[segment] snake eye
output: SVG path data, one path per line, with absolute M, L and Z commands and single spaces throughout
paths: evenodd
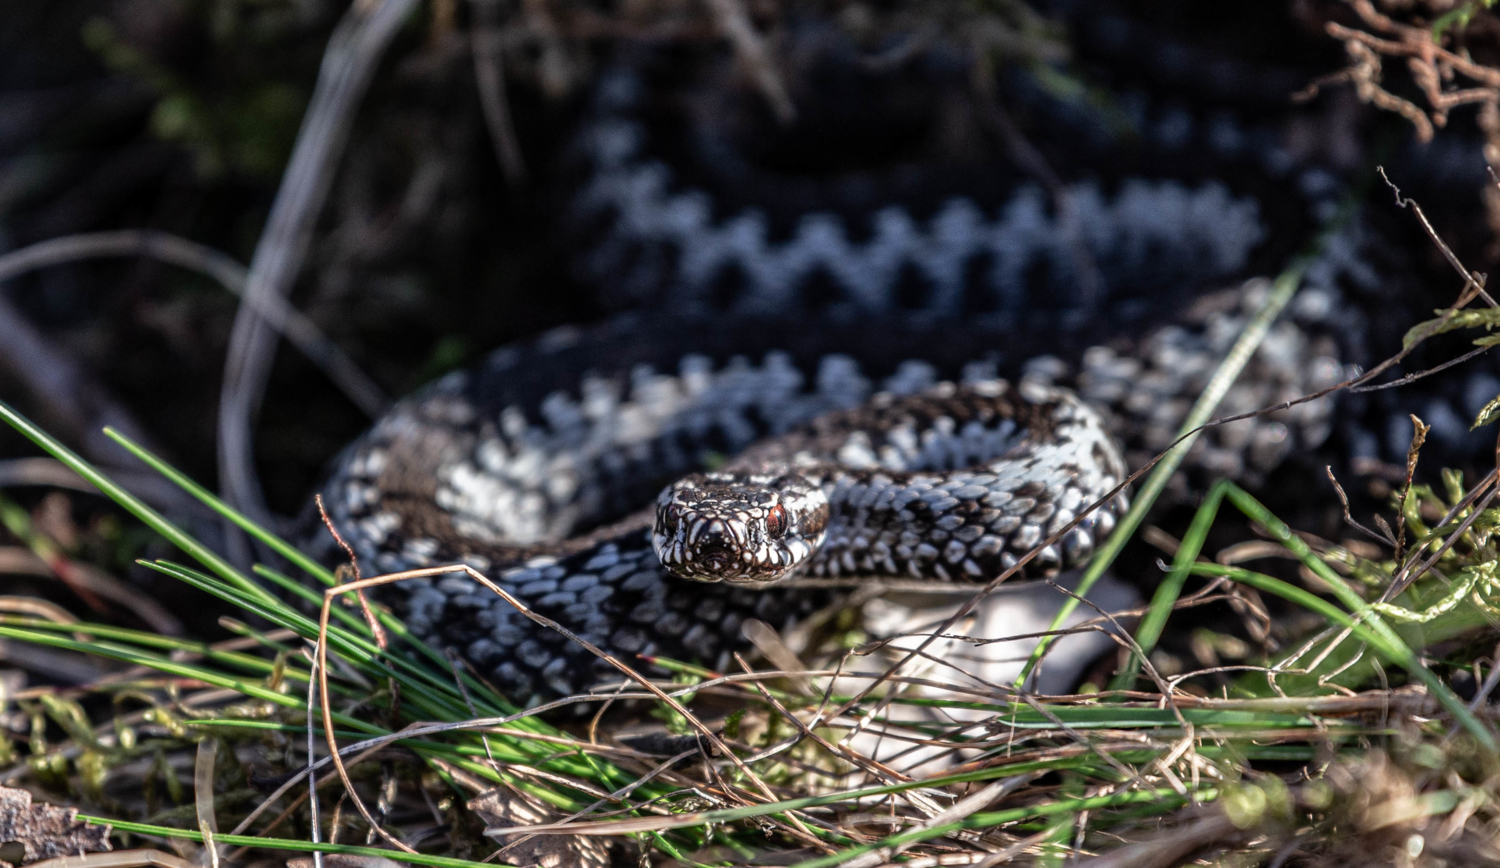
M 668 532 L 674 532 L 679 523 L 680 519 L 680 509 L 676 503 L 669 503 L 663 511 L 664 529 Z
M 786 533 L 788 521 L 785 508 L 778 504 L 769 511 L 766 518 L 766 526 L 769 536 L 773 539 L 779 539 Z

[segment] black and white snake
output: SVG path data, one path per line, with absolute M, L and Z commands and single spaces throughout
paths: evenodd
M 779 127 L 720 54 L 635 53 L 604 74 L 572 145 L 559 233 L 573 246 L 578 273 L 614 305 L 656 308 L 499 350 L 477 369 L 450 375 L 402 402 L 345 453 L 325 491 L 331 516 L 370 572 L 464 562 L 491 576 L 534 610 L 622 658 L 653 654 L 723 666 L 749 617 L 782 629 L 825 603 L 829 590 L 796 586 L 797 578 L 893 575 L 945 580 L 986 579 L 1071 522 L 1125 478 L 1124 457 L 1163 448 L 1267 286 L 1246 276 L 1276 270 L 1336 209 L 1344 183 L 1286 146 L 1292 113 L 1258 94 L 1160 98 L 1126 74 L 1108 107 L 1061 95 L 1045 75 L 1015 69 L 998 77 L 1004 111 L 965 86 L 968 58 L 941 45 L 876 65 L 831 25 L 807 24 L 786 50 L 798 123 Z M 1345 294 L 1374 287 L 1369 230 L 1357 218 L 1329 237 L 1291 308 L 1220 408 L 1230 414 L 1275 404 L 1336 383 L 1363 351 L 1367 316 Z M 401 610 L 415 634 L 455 648 L 516 700 L 585 690 L 603 670 L 589 651 L 538 625 L 462 575 L 402 584 Z M 1334 407 L 1322 400 L 1208 433 L 1192 459 L 1206 473 L 1251 479 L 1330 438 Z M 1120 513 L 1122 496 L 1100 507 L 1036 559 L 1043 570 L 1080 564 Z M 1387 432 L 1350 428 L 1351 451 L 1383 454 Z M 1229 68 L 1219 79 L 1271 80 Z

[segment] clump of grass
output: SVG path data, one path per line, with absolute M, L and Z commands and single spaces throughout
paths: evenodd
M 1500 803 L 1496 736 L 1486 699 L 1500 670 L 1475 670 L 1473 699 L 1457 697 L 1442 675 L 1473 661 L 1433 655 L 1489 637 L 1496 559 L 1493 475 L 1468 489 L 1450 474 L 1443 493 L 1414 484 L 1401 491 L 1390 555 L 1303 539 L 1245 491 L 1226 481 L 1211 488 L 1130 643 L 1129 662 L 1102 693 L 1042 697 L 1013 688 L 833 693 L 832 673 L 714 672 L 670 661 L 655 661 L 677 674 L 654 693 L 630 689 L 684 737 L 660 750 L 626 745 L 592 728 L 568 732 L 514 706 L 456 663 L 409 636 L 398 619 L 377 606 L 365 613 L 338 593 L 322 627 L 293 601 L 319 605 L 336 576 L 121 436 L 110 435 L 145 462 L 280 554 L 303 578 L 262 566 L 245 574 L 164 519 L 12 410 L 0 404 L 0 415 L 196 562 L 153 560 L 144 565 L 235 605 L 244 617 L 223 623 L 238 639 L 207 643 L 117 627 L 0 615 L 0 638 L 95 655 L 128 667 L 79 689 L 33 689 L 16 700 L 31 729 L 26 743 L 0 742 L 5 777 L 84 807 L 90 820 L 112 823 L 123 845 L 211 853 L 238 862 L 280 851 L 306 851 L 453 867 L 525 855 L 528 840 L 562 848 L 569 865 L 607 858 L 609 842 L 673 864 L 734 864 L 778 853 L 804 866 L 1055 862 L 1097 853 L 1103 864 L 1169 864 L 1197 853 L 1231 864 L 1324 860 L 1386 848 L 1414 863 L 1492 855 Z M 1251 667 L 1221 698 L 1194 695 L 1152 670 L 1151 652 L 1183 598 L 1189 575 L 1209 579 L 1207 591 L 1246 586 L 1316 617 L 1324 627 L 1301 648 Z M 1226 503 L 1263 528 L 1280 553 L 1306 570 L 1316 591 L 1252 569 L 1200 560 L 1206 535 Z M 909 776 L 853 749 L 843 738 L 853 728 L 944 753 L 933 774 Z M 914 683 L 907 675 L 843 672 L 845 678 Z M 317 763 L 318 798 L 305 785 L 309 762 Z M 328 762 L 336 742 L 346 773 Z M 483 794 L 479 819 L 464 806 Z
M 1413 864 L 1489 854 L 1500 825 L 1500 752 L 1487 698 L 1500 676 L 1472 661 L 1474 643 L 1490 640 L 1498 600 L 1494 473 L 1467 489 L 1450 474 L 1441 493 L 1408 481 L 1375 542 L 1335 544 L 1305 539 L 1234 483 L 1218 482 L 1201 503 L 1107 690 L 1076 696 L 1042 696 L 1005 684 L 968 687 L 902 670 L 754 671 L 720 673 L 669 660 L 649 661 L 672 677 L 648 680 L 624 660 L 619 691 L 520 710 L 455 661 L 416 640 L 387 609 L 357 605 L 333 573 L 116 432 L 110 436 L 176 485 L 277 553 L 296 575 L 259 564 L 247 575 L 139 501 L 3 403 L 0 416 L 192 559 L 142 561 L 143 565 L 233 605 L 242 616 L 221 622 L 236 638 L 219 644 L 28 614 L 0 614 L 0 638 L 116 660 L 126 668 L 76 689 L 33 688 L 14 699 L 30 730 L 23 742 L 0 739 L 1 781 L 23 781 L 112 825 L 123 843 L 239 862 L 289 850 L 447 867 L 533 860 L 546 850 L 561 864 L 596 865 L 637 852 L 645 862 L 715 866 L 772 858 L 805 866 L 1049 863 L 1095 854 L 1102 865 L 1167 865 L 1195 855 L 1237 865 L 1290 860 L 1324 864 L 1385 847 Z M 1196 677 L 1225 675 L 1224 668 L 1163 676 L 1150 661 L 1174 613 L 1216 599 L 1243 603 L 1253 591 L 1318 625 L 1298 649 L 1238 665 L 1218 698 L 1187 689 Z M 1130 536 L 1229 382 L 1299 282 L 1301 263 L 1285 273 L 1165 455 L 1086 575 L 1098 577 Z M 1200 555 L 1225 504 L 1243 514 L 1270 538 L 1260 555 L 1292 560 L 1304 573 L 1303 584 Z M 616 739 L 598 721 L 566 729 L 538 716 L 557 705 L 584 701 L 601 710 L 618 698 L 644 703 L 671 733 L 654 744 Z M 863 753 L 855 733 L 906 747 L 881 758 Z M 1475 694 L 1466 702 L 1444 678 L 1472 666 Z M 1457 304 L 1412 342 L 1444 328 Z M 891 764 L 924 751 L 924 765 Z M 1185 596 L 1191 575 L 1208 583 Z
M 838 672 L 863 688 L 837 694 L 829 673 L 714 672 L 672 661 L 654 661 L 675 676 L 655 690 L 615 694 L 648 704 L 680 739 L 652 748 L 618 742 L 592 728 L 565 730 L 513 705 L 457 663 L 411 637 L 390 612 L 312 590 L 335 587 L 336 576 L 124 438 L 114 437 L 139 458 L 284 558 L 294 574 L 262 565 L 247 575 L 126 492 L 3 404 L 0 416 L 187 555 L 191 563 L 151 559 L 144 566 L 234 605 L 242 616 L 222 623 L 237 638 L 216 643 L 32 614 L 0 614 L 0 638 L 117 661 L 123 668 L 76 689 L 33 688 L 10 698 L 23 725 L 0 733 L 0 781 L 25 783 L 113 825 L 123 846 L 174 850 L 209 863 L 266 860 L 295 851 L 450 867 L 519 861 L 552 832 L 564 865 L 609 857 L 587 841 L 622 841 L 654 863 L 733 864 L 769 856 L 807 866 L 1049 863 L 1097 855 L 1103 865 L 1168 865 L 1196 856 L 1226 864 L 1366 862 L 1391 855 L 1415 863 L 1495 861 L 1499 801 L 1496 735 L 1487 701 L 1500 669 L 1480 670 L 1468 647 L 1491 639 L 1496 561 L 1493 477 L 1467 488 L 1451 477 L 1443 494 L 1409 484 L 1398 503 L 1396 529 L 1374 551 L 1305 540 L 1246 492 L 1226 482 L 1210 490 L 1142 622 L 1128 641 L 1128 663 L 1104 692 L 1043 697 L 1002 685 L 921 694 L 873 690 L 874 683 L 917 684 L 914 676 Z M 1209 580 L 1192 602 L 1250 587 L 1321 625 L 1301 648 L 1241 667 L 1242 677 L 1216 699 L 1182 690 L 1198 672 L 1165 677 L 1151 665 L 1152 651 L 1181 606 L 1190 575 Z M 1200 560 L 1207 534 L 1226 503 L 1266 530 L 1278 556 L 1292 559 L 1313 578 L 1304 587 L 1253 569 Z M 907 775 L 850 747 L 842 737 L 853 728 L 938 752 L 940 772 Z M 1183 439 L 1147 481 L 1134 509 L 1089 572 L 1097 578 L 1137 525 L 1190 440 Z M 209 147 L 212 117 L 166 100 L 168 134 Z M 1039 58 L 1053 53 L 1022 5 L 1009 12 Z M 1253 328 L 1264 328 L 1297 287 L 1294 268 Z M 1474 697 L 1459 698 L 1443 676 L 1473 665 Z M 1212 394 L 1193 410 L 1184 438 L 1212 415 Z M 1451 309 L 1414 339 L 1458 323 Z M 1256 344 L 1252 333 L 1231 354 L 1242 359 Z M 1043 83 L 1061 91 L 1079 84 L 1053 76 Z M 329 599 L 323 624 L 305 613 Z M 948 714 L 913 719 L 912 708 Z

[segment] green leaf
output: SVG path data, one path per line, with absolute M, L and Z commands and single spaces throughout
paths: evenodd
M 1500 308 L 1485 308 L 1481 309 L 1457 311 L 1445 319 L 1443 310 L 1434 311 L 1440 316 L 1419 323 L 1408 330 L 1403 338 L 1403 348 L 1408 348 L 1416 343 L 1418 339 L 1461 329 L 1482 327 L 1488 329 L 1500 326 Z M 1424 334 L 1431 328 L 1430 334 Z
M 1500 418 L 1500 395 L 1489 401 L 1476 416 L 1475 420 L 1471 426 L 1471 431 L 1490 424 Z
M 1449 11 L 1435 19 L 1430 29 L 1434 44 L 1442 44 L 1444 37 L 1449 30 L 1456 32 L 1462 31 L 1468 27 L 1479 8 L 1491 8 L 1496 0 L 1472 0 Z
M 1500 528 L 1500 508 L 1490 508 L 1482 511 L 1472 524 L 1472 528 L 1478 532 L 1490 532 Z

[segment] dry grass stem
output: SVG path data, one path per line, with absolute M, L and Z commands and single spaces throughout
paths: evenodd
M 227 354 L 219 417 L 219 468 L 221 484 L 228 501 L 264 525 L 271 525 L 254 468 L 251 428 L 260 407 L 274 351 L 276 332 L 261 313 L 289 293 L 302 266 L 316 220 L 327 195 L 356 109 L 386 48 L 416 5 L 416 0 L 374 0 L 354 3 L 339 24 L 324 53 L 317 83 L 269 216 L 250 263 L 242 305 L 236 317 Z M 240 539 L 237 529 L 230 529 L 231 538 Z

